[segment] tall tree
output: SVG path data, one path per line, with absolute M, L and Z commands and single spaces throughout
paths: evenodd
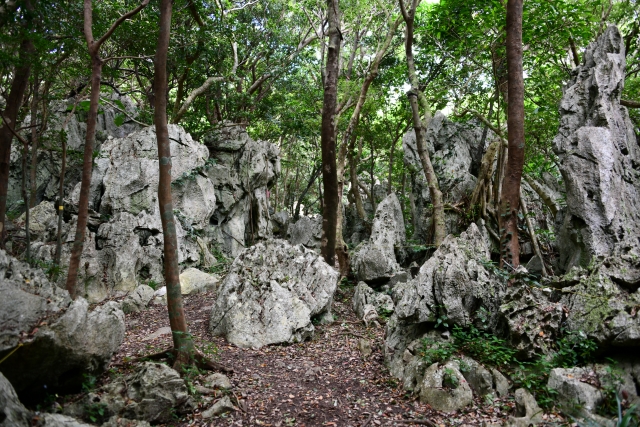
M 328 16 L 328 31 L 329 37 L 326 68 L 325 68 L 323 108 L 322 112 L 321 133 L 322 168 L 324 192 L 322 253 L 325 261 L 333 267 L 335 259 L 336 231 L 339 204 L 337 172 L 336 167 L 336 144 L 335 121 L 337 98 L 337 83 L 338 79 L 341 41 L 339 6 L 339 0 L 327 0 Z
M 104 42 L 110 38 L 114 32 L 122 23 L 136 14 L 148 4 L 150 0 L 145 0 L 136 8 L 120 16 L 100 39 L 95 40 L 93 36 L 93 9 L 92 0 L 84 0 L 84 33 L 91 61 L 91 84 L 90 105 L 88 114 L 83 161 L 82 176 L 78 209 L 77 224 L 66 283 L 66 288 L 74 300 L 77 295 L 76 285 L 79 265 L 82 253 L 88 217 L 89 194 L 91 181 L 97 119 L 100 97 L 100 89 L 102 74 L 103 61 L 100 55 L 100 49 Z
M 520 189 L 524 160 L 525 139 L 524 132 L 524 99 L 522 28 L 523 0 L 508 0 L 506 25 L 507 41 L 506 46 L 508 74 L 508 113 L 507 117 L 508 135 L 508 155 L 507 164 L 501 196 L 501 212 L 500 216 L 501 240 L 501 264 L 508 264 L 515 269 L 519 264 L 519 250 L 517 224 L 520 199 Z
M 29 32 L 29 26 L 34 10 L 32 3 L 28 0 L 25 3 L 25 18 L 21 25 L 21 35 L 22 39 L 19 52 L 19 59 L 15 69 L 11 86 L 5 109 L 2 113 L 2 126 L 0 130 L 0 248 L 4 248 L 4 242 L 6 234 L 5 224 L 7 200 L 11 146 L 14 135 L 13 130 L 17 130 L 16 122 L 18 115 L 28 83 L 35 48 Z
M 414 20 L 419 0 L 411 0 L 411 6 L 407 9 L 403 0 L 399 0 L 403 18 L 406 22 L 405 45 L 405 50 L 409 79 L 411 88 L 407 95 L 410 102 L 418 152 L 428 185 L 433 206 L 433 214 L 432 218 L 434 235 L 433 242 L 436 247 L 442 243 L 446 234 L 443 197 L 439 187 L 437 178 L 426 147 L 426 131 L 431 114 L 427 99 L 420 89 L 415 64 L 412 46 L 414 34 Z M 424 111 L 424 120 L 421 119 L 419 101 Z

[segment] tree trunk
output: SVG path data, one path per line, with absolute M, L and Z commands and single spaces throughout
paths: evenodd
M 5 226 L 8 186 L 11 148 L 12 141 L 14 136 L 11 129 L 17 129 L 16 125 L 16 121 L 28 83 L 31 66 L 31 56 L 35 50 L 33 43 L 30 39 L 25 38 L 22 42 L 20 51 L 19 64 L 16 68 L 10 91 L 7 98 L 6 107 L 3 113 L 2 128 L 0 128 L 0 250 L 5 248 L 6 227 Z
M 430 118 L 430 110 L 425 95 L 419 90 L 419 84 L 416 72 L 412 48 L 414 19 L 417 6 L 419 0 L 412 0 L 412 6 L 408 11 L 405 7 L 404 0 L 399 0 L 400 5 L 404 19 L 406 23 L 405 48 L 408 70 L 408 74 L 411 86 L 411 90 L 407 94 L 411 105 L 413 122 L 416 136 L 416 143 L 418 152 L 429 188 L 433 209 L 434 239 L 434 244 L 437 248 L 444 239 L 446 234 L 446 230 L 444 216 L 444 206 L 442 194 L 427 150 L 425 142 L 427 125 L 426 119 Z M 420 118 L 419 107 L 418 103 L 419 99 L 424 111 L 425 123 Z
M 37 163 L 39 139 L 40 133 L 44 131 L 44 122 L 45 118 L 43 113 L 42 122 L 39 133 L 37 125 L 37 114 L 39 98 L 39 80 L 36 74 L 31 105 L 31 147 L 31 159 L 29 183 L 30 187 L 29 208 L 33 208 L 36 206 L 37 180 L 37 176 L 36 172 L 37 168 Z
M 167 291 L 167 301 L 169 317 L 175 351 L 177 355 L 174 366 L 180 366 L 189 362 L 195 350 L 192 338 L 188 331 L 184 311 L 179 278 L 178 249 L 175 220 L 173 212 L 171 186 L 171 171 L 172 167 L 167 119 L 167 74 L 166 69 L 170 32 L 172 9 L 172 0 L 161 0 L 160 7 L 160 30 L 155 59 L 155 70 L 154 87 L 156 93 L 154 111 L 154 118 L 158 148 L 159 170 L 158 199 L 163 231 L 164 249 L 164 274 Z
M 329 38 L 326 69 L 326 76 L 324 84 L 324 95 L 322 115 L 321 136 L 322 166 L 324 193 L 322 254 L 326 262 L 332 267 L 335 263 L 336 229 L 337 224 L 339 200 L 338 195 L 338 183 L 336 165 L 336 152 L 335 119 L 337 99 L 337 86 L 339 67 L 341 36 L 339 28 L 339 0 L 327 0 L 329 32 Z
M 137 13 L 148 4 L 149 0 L 144 0 L 142 4 L 135 9 L 121 16 L 98 41 L 94 40 L 92 30 L 93 19 L 92 0 L 84 0 L 84 32 L 91 61 L 91 85 L 90 106 L 88 114 L 86 135 L 83 159 L 83 164 L 76 231 L 72 248 L 71 256 L 66 283 L 66 288 L 74 300 L 77 295 L 76 285 L 80 258 L 82 254 L 88 216 L 89 193 L 92 174 L 93 154 L 99 104 L 101 76 L 103 62 L 99 54 L 101 45 L 109 38 L 120 24 Z
M 54 262 L 55 266 L 60 264 L 62 246 L 62 226 L 64 210 L 63 204 L 64 194 L 64 184 L 66 169 L 67 146 L 66 135 L 62 129 L 60 132 L 62 147 L 62 162 L 59 183 L 59 191 L 57 207 L 58 215 L 58 223 L 57 234 L 56 249 Z M 75 110 L 75 106 L 71 114 L 73 114 Z
M 524 89 L 522 59 L 522 20 L 523 0 L 508 0 L 506 29 L 507 35 L 508 98 L 508 156 L 501 197 L 500 221 L 501 225 L 501 265 L 508 265 L 515 269 L 519 264 L 519 250 L 517 225 L 520 197 L 520 187 L 524 161 L 524 149 L 525 145 L 524 130 Z

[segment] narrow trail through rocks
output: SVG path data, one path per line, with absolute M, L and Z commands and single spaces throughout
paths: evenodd
M 428 425 L 440 427 L 454 425 L 489 425 L 503 422 L 513 407 L 513 402 L 499 399 L 491 404 L 484 404 L 478 400 L 474 406 L 455 414 L 438 413 L 403 391 L 395 379 L 390 376 L 383 362 L 384 326 L 371 326 L 367 328 L 357 320 L 351 306 L 352 287 L 337 291 L 333 307 L 335 322 L 330 325 L 316 325 L 316 334 L 312 341 L 296 344 L 265 347 L 259 350 L 239 348 L 229 344 L 221 337 L 211 337 L 208 331 L 209 314 L 215 299 L 214 291 L 185 298 L 185 310 L 191 331 L 199 348 L 205 352 L 218 351 L 216 360 L 235 371 L 229 375 L 233 389 L 227 393 L 236 407 L 236 411 L 207 419 L 202 419 L 202 415 L 222 394 L 195 394 L 196 407 L 195 411 L 168 425 L 175 426 L 333 426 Z M 156 305 L 145 311 L 126 316 L 126 338 L 111 364 L 111 374 L 131 369 L 131 365 L 123 362 L 167 348 L 171 343 L 166 307 Z M 372 341 L 373 354 L 364 360 L 358 348 L 358 341 L 363 338 Z M 191 387 L 196 390 L 210 372 L 187 375 Z M 410 420 L 420 420 L 420 424 L 411 423 Z

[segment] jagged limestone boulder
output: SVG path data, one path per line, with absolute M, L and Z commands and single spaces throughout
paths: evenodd
M 606 256 L 615 253 L 625 254 L 628 250 L 639 246 L 640 230 L 640 149 L 626 108 L 620 105 L 620 97 L 624 87 L 625 71 L 625 42 L 616 26 L 609 26 L 599 38 L 586 49 L 582 64 L 572 71 L 572 78 L 565 90 L 560 106 L 560 130 L 554 140 L 555 150 L 560 162 L 559 166 L 566 185 L 566 209 L 561 229 L 558 237 L 561 268 L 566 271 L 575 266 L 587 267 L 593 257 Z
M 11 354 L 0 366 L 0 370 L 14 386 L 20 395 L 35 398 L 53 390 L 70 391 L 78 388 L 84 379 L 83 374 L 97 375 L 102 372 L 124 339 L 124 315 L 116 302 L 109 302 L 90 311 L 88 302 L 81 297 L 72 302 L 68 292 L 50 283 L 41 270 L 31 268 L 0 251 L 0 359 Z
M 426 144 L 445 202 L 455 203 L 473 191 L 484 148 L 481 144 L 482 138 L 482 128 L 473 122 L 463 123 L 453 122 L 446 118 L 443 113 L 438 111 L 429 123 L 426 134 Z M 418 154 L 414 130 L 410 130 L 403 137 L 404 162 L 410 172 L 411 186 L 413 192 L 416 210 L 415 225 L 417 225 L 414 238 L 421 240 L 426 240 L 430 224 L 431 210 L 429 206 L 431 198 L 420 159 Z M 458 233 L 457 220 L 457 215 L 446 213 L 446 224 L 448 233 Z
M 206 273 L 194 268 L 188 268 L 180 274 L 179 278 L 180 280 L 182 295 L 190 295 L 211 290 L 215 290 L 220 280 L 218 276 Z
M 247 133 L 245 128 L 240 125 L 225 123 L 220 127 L 206 134 L 203 139 L 210 152 L 211 159 L 216 161 L 207 164 L 206 175 L 215 186 L 216 210 L 210 222 L 211 226 L 207 234 L 228 256 L 235 257 L 247 247 L 255 242 L 272 237 L 273 227 L 269 214 L 270 202 L 270 188 L 276 181 L 281 171 L 279 147 L 266 141 L 255 141 Z
M 88 405 L 100 404 L 104 412 L 102 417 L 106 418 L 117 416 L 135 420 L 142 420 L 152 423 L 166 423 L 173 422 L 176 415 L 192 411 L 195 406 L 189 394 L 185 382 L 176 371 L 166 365 L 158 363 L 145 362 L 132 373 L 123 378 L 119 378 L 94 392 L 89 393 L 79 401 L 65 407 L 64 413 L 74 416 L 81 416 Z
M 148 306 L 152 299 L 154 295 L 155 290 L 147 285 L 140 285 L 130 294 L 124 299 L 121 306 L 124 313 L 131 313 L 138 312 L 144 310 Z
M 327 264 L 317 253 L 302 246 L 293 246 L 283 240 L 270 240 L 265 242 L 261 242 L 241 253 L 234 261 L 228 274 L 219 287 L 216 302 L 211 313 L 210 330 L 213 335 L 223 335 L 230 342 L 240 347 L 261 347 L 265 345 L 280 343 L 300 342 L 311 336 L 314 330 L 312 319 L 327 315 L 330 311 L 333 297 L 339 278 L 339 273 Z
M 566 318 L 564 308 L 561 303 L 552 301 L 552 290 L 548 288 L 541 289 L 527 286 L 516 281 L 513 286 L 508 288 L 500 307 L 500 315 L 508 331 L 510 344 L 517 350 L 522 357 L 530 358 L 537 354 L 549 352 L 561 336 L 561 326 Z
M 287 231 L 288 241 L 293 245 L 297 245 L 301 244 L 310 249 L 320 250 L 321 246 L 322 230 L 322 216 L 317 216 L 312 217 L 302 216 L 294 223 L 288 225 Z
M 384 293 L 374 291 L 364 282 L 359 282 L 355 290 L 352 302 L 352 307 L 358 318 L 362 319 L 365 314 L 365 307 L 372 306 L 378 316 L 383 316 L 387 317 L 393 313 L 394 307 L 393 301 L 390 296 Z
M 358 280 L 370 283 L 380 284 L 403 272 L 398 262 L 397 257 L 401 262 L 405 256 L 405 245 L 406 239 L 403 216 L 399 201 L 395 194 L 390 194 L 377 207 L 372 226 L 371 236 L 368 241 L 358 247 L 353 257 L 352 263 L 355 274 Z
M 424 374 L 420 389 L 420 401 L 428 404 L 434 409 L 446 412 L 454 412 L 472 404 L 473 402 L 473 393 L 466 380 L 459 369 L 459 363 L 456 361 L 450 361 L 442 365 L 436 363 L 428 367 Z
M 0 427 L 31 427 L 32 413 L 20 402 L 14 389 L 10 382 L 0 372 Z

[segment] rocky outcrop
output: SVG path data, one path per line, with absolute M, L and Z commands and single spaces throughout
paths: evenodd
M 253 141 L 241 125 L 233 125 L 225 123 L 223 127 L 211 132 L 204 137 L 204 143 L 209 148 L 212 161 L 206 169 L 206 176 L 215 184 L 216 210 L 210 221 L 211 226 L 208 235 L 228 256 L 235 257 L 245 248 L 258 241 L 271 237 L 273 228 L 269 213 L 270 201 L 270 188 L 276 181 L 281 171 L 279 147 L 265 141 Z
M 393 313 L 394 305 L 390 296 L 384 293 L 374 291 L 364 282 L 360 282 L 356 287 L 353 298 L 352 305 L 354 311 L 359 319 L 363 319 L 367 313 L 373 310 L 376 316 L 381 316 L 388 317 Z
M 49 107 L 49 114 L 48 129 L 40 141 L 45 144 L 40 150 L 38 156 L 38 167 L 36 172 L 37 190 L 37 202 L 46 201 L 54 201 L 58 199 L 59 183 L 59 178 L 61 167 L 61 154 L 58 149 L 52 150 L 46 144 L 56 147 L 61 147 L 60 139 L 65 137 L 69 154 L 67 160 L 67 168 L 65 176 L 65 195 L 69 195 L 75 186 L 80 181 L 82 162 L 81 157 L 71 156 L 73 152 L 81 153 L 84 147 L 86 131 L 86 110 L 82 112 L 82 107 L 76 109 L 76 113 L 70 117 L 62 133 L 61 130 L 74 103 L 73 98 L 65 101 L 54 102 Z M 110 97 L 105 96 L 106 100 L 101 106 L 98 116 L 96 134 L 96 150 L 108 137 L 122 138 L 142 127 L 133 120 L 137 115 L 137 108 L 129 97 L 120 97 L 115 94 Z M 21 157 L 21 148 L 16 143 L 12 148 L 9 184 L 8 189 L 8 211 L 13 210 L 16 202 L 21 201 L 22 197 L 20 193 L 22 172 Z M 31 118 L 27 117 L 23 125 L 29 126 Z
M 270 240 L 265 242 L 261 242 L 241 253 L 232 264 L 229 272 L 219 287 L 216 302 L 211 313 L 210 330 L 212 334 L 225 336 L 228 341 L 240 347 L 261 347 L 268 344 L 299 342 L 311 337 L 314 331 L 313 318 L 326 317 L 330 312 L 333 297 L 339 278 L 339 273 L 327 264 L 317 253 L 302 246 L 293 246 L 283 240 Z
M 150 282 L 163 283 L 162 266 L 163 234 L 157 199 L 157 190 L 159 173 L 155 128 L 149 127 L 120 139 L 108 138 L 101 147 L 92 179 L 90 202 L 90 217 L 78 279 L 84 286 L 81 294 L 92 302 L 98 302 L 117 292 L 131 292 L 140 284 Z M 211 258 L 206 243 L 198 240 L 205 233 L 216 205 L 214 185 L 204 173 L 208 160 L 208 149 L 197 143 L 179 126 L 171 125 L 169 129 L 172 157 L 172 187 L 179 251 L 179 262 L 188 265 L 199 265 Z M 67 232 L 63 239 L 61 263 L 68 264 L 75 233 L 75 216 L 66 226 Z M 37 258 L 47 261 L 53 258 L 56 246 L 46 239 L 34 244 L 33 252 Z M 77 207 L 80 183 L 64 206 L 70 213 Z
M 14 389 L 10 382 L 0 372 L 0 427 L 31 427 L 32 413 L 20 402 Z
M 565 90 L 560 106 L 560 130 L 554 141 L 555 151 L 560 161 L 559 167 L 566 185 L 566 207 L 561 229 L 558 236 L 561 268 L 566 271 L 575 266 L 587 267 L 594 257 L 607 256 L 614 253 L 624 254 L 640 245 L 640 229 L 637 225 L 640 221 L 640 149 L 626 108 L 620 105 L 620 97 L 623 89 L 625 76 L 625 43 L 619 31 L 615 26 L 609 26 L 595 42 L 589 45 L 584 55 L 582 64 L 572 72 L 572 78 Z
M 15 387 L 19 395 L 37 399 L 44 393 L 56 390 L 67 391 L 79 388 L 85 374 L 97 375 L 102 372 L 124 339 L 124 315 L 116 302 L 109 302 L 90 311 L 88 302 L 82 298 L 72 301 L 67 292 L 50 283 L 41 270 L 31 268 L 0 251 L 0 358 L 8 357 L 0 366 L 0 370 Z
M 124 313 L 132 313 L 141 311 L 145 309 L 149 304 L 153 298 L 154 294 L 154 289 L 147 285 L 140 285 L 131 293 L 123 300 L 121 306 Z
M 322 216 L 318 216 L 312 217 L 302 216 L 294 223 L 288 226 L 287 231 L 288 241 L 293 245 L 297 245 L 301 244 L 308 248 L 319 250 L 321 249 L 322 227 Z
M 99 405 L 102 409 L 102 417 L 106 419 L 116 415 L 122 417 L 133 420 L 142 420 L 152 423 L 166 423 L 174 421 L 174 415 L 185 413 L 193 410 L 194 404 L 188 392 L 185 382 L 175 370 L 163 364 L 157 363 L 145 362 L 132 373 L 123 378 L 119 378 L 94 392 L 88 393 L 83 399 L 68 406 L 64 409 L 65 413 L 80 418 L 84 413 L 87 407 Z
M 498 314 L 501 300 L 506 290 L 506 283 L 498 278 L 489 267 L 488 261 L 480 262 L 490 258 L 485 240 L 474 223 L 469 228 L 458 237 L 449 235 L 431 258 L 424 263 L 416 277 L 407 282 L 396 285 L 393 290 L 393 298 L 395 305 L 395 313 L 387 323 L 385 337 L 385 359 L 392 374 L 406 383 L 416 383 L 421 376 L 415 373 L 422 358 L 416 355 L 421 340 L 428 332 L 439 339 L 437 331 L 432 330 L 438 319 L 445 320 L 449 327 L 456 325 L 467 327 L 480 323 L 494 327 L 498 322 Z
M 473 403 L 473 393 L 466 380 L 460 371 L 458 361 L 450 361 L 442 365 L 436 363 L 430 366 L 426 369 L 420 389 L 420 400 L 425 403 L 429 404 L 433 409 L 446 412 L 455 412 Z
M 450 121 L 441 112 L 437 112 L 430 122 L 426 134 L 427 147 L 445 202 L 455 203 L 473 191 L 477 180 L 477 173 L 481 160 L 482 153 L 485 148 L 481 146 L 482 136 L 482 128 L 472 123 L 458 123 Z M 425 241 L 430 222 L 431 212 L 428 206 L 431 202 L 429 190 L 418 153 L 415 138 L 415 131 L 411 130 L 403 136 L 404 163 L 411 173 L 411 186 L 415 198 L 416 214 L 415 223 L 418 227 L 414 231 L 416 240 Z M 446 220 L 448 233 L 459 233 L 456 223 L 458 217 L 454 214 L 448 214 Z
M 381 284 L 401 273 L 405 274 L 398 262 L 403 260 L 405 256 L 405 244 L 406 238 L 402 211 L 396 194 L 390 194 L 377 207 L 372 226 L 371 236 L 368 241 L 362 244 L 356 249 L 352 262 L 354 272 L 358 280 L 374 284 Z

